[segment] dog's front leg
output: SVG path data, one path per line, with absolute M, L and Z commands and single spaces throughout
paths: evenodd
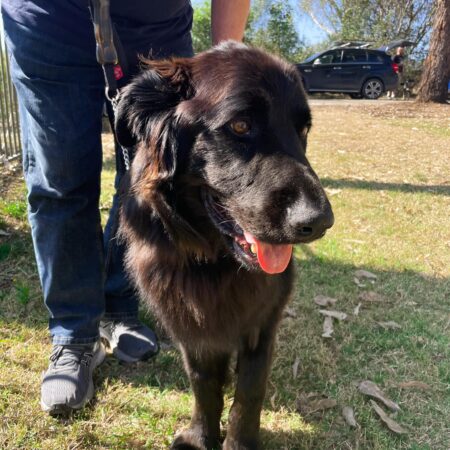
M 175 450 L 179 449 L 188 450 L 214 450 L 220 448 L 220 419 L 223 408 L 223 387 L 227 379 L 229 359 L 229 354 L 221 354 L 199 353 L 182 347 L 184 363 L 195 397 L 195 404 L 190 429 L 178 434 L 171 448 Z
M 266 390 L 266 386 L 271 364 L 276 326 L 274 324 L 271 329 L 261 332 L 257 344 L 254 348 L 247 338 L 238 356 L 238 375 L 235 396 L 229 417 L 229 424 L 226 438 L 222 450 L 256 450 L 261 448 L 259 438 L 260 416 Z

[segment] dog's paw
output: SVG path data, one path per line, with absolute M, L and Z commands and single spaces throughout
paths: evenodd
M 177 434 L 170 448 L 172 450 L 208 450 L 204 443 L 202 438 L 196 433 L 192 430 L 186 430 Z

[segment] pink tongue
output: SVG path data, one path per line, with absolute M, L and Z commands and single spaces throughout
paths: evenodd
M 273 245 L 259 241 L 251 234 L 245 231 L 244 230 L 244 235 L 247 242 L 251 244 L 255 244 L 256 246 L 257 259 L 262 269 L 267 273 L 274 274 L 283 272 L 287 267 L 290 261 L 292 253 L 292 244 L 284 245 Z

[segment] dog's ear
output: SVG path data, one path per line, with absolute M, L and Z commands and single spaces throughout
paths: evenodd
M 150 138 L 155 119 L 175 108 L 182 101 L 191 98 L 194 93 L 191 79 L 192 59 L 182 58 L 177 59 L 159 61 L 143 60 L 144 71 L 122 90 L 116 110 L 115 123 L 115 132 L 118 142 L 125 147 L 131 147 L 142 141 L 146 141 Z
M 196 128 L 189 118 L 177 113 L 177 106 L 183 101 L 188 100 L 195 95 L 191 80 L 192 59 L 175 59 L 166 61 L 146 61 L 147 69 L 122 91 L 116 113 L 116 136 L 120 144 L 127 147 L 135 145 L 137 149 L 130 173 L 128 194 L 124 201 L 122 210 L 128 221 L 134 221 L 136 226 L 149 231 L 151 227 L 140 226 L 150 220 L 148 207 L 158 214 L 172 238 L 178 241 L 202 240 L 201 236 L 177 213 L 173 180 L 178 163 L 189 150 L 196 133 Z

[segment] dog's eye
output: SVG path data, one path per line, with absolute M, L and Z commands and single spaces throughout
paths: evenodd
M 235 120 L 231 121 L 229 125 L 233 132 L 238 135 L 242 136 L 248 134 L 250 131 L 251 127 L 250 123 L 246 120 L 240 119 L 239 120 Z

